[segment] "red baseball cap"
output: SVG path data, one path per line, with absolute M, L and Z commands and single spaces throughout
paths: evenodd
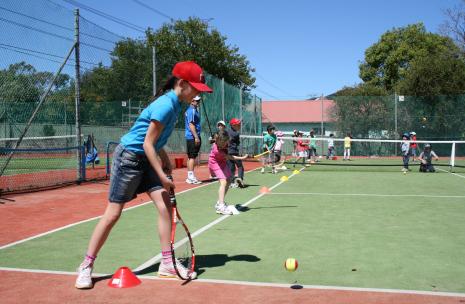
M 185 61 L 183 62 L 177 62 L 173 69 L 172 75 L 176 77 L 187 81 L 196 89 L 201 92 L 208 92 L 210 93 L 214 91 L 205 84 L 205 78 L 202 70 L 200 66 L 193 61 Z
M 241 120 L 236 118 L 234 118 L 230 120 L 230 125 L 237 125 L 241 124 Z

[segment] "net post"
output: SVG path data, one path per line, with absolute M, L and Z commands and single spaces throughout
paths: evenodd
M 75 9 L 75 49 L 74 47 L 75 55 L 75 117 L 75 121 L 76 143 L 77 148 L 82 146 L 81 137 L 80 112 L 80 57 L 79 22 L 80 15 L 79 14 L 79 9 Z M 78 174 L 77 178 L 79 182 L 84 179 L 82 157 L 83 153 L 80 147 L 77 152 L 77 168 Z
M 455 153 L 456 143 L 454 142 L 453 141 L 452 145 L 450 161 L 449 163 L 451 171 L 452 171 L 452 170 L 455 165 Z

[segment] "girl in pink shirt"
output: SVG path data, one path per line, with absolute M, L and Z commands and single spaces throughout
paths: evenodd
M 217 177 L 220 185 L 218 193 L 218 200 L 215 206 L 216 213 L 228 215 L 234 214 L 235 215 L 240 213 L 233 205 L 228 206 L 224 200 L 226 194 L 229 188 L 231 181 L 231 172 L 227 164 L 227 159 L 240 160 L 247 158 L 247 155 L 241 156 L 236 156 L 228 155 L 228 146 L 229 138 L 228 133 L 223 130 L 219 130 L 215 143 L 213 143 L 211 152 L 209 156 L 208 165 L 211 174 Z

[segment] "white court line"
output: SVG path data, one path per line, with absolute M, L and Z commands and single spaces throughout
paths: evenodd
M 452 174 L 453 175 L 463 178 L 465 178 L 465 176 L 455 173 L 451 172 L 448 171 L 440 168 L 437 168 L 438 171 L 441 171 Z
M 334 196 L 359 196 L 382 197 L 412 197 L 435 198 L 465 198 L 465 195 L 426 195 L 404 194 L 380 194 L 348 193 L 326 193 L 316 192 L 294 193 L 286 193 L 272 192 L 274 193 L 269 193 L 266 195 L 311 195 Z
M 330 290 L 348 291 L 363 292 L 391 293 L 396 294 L 404 294 L 425 295 L 432 296 L 455 297 L 465 297 L 465 293 L 432 291 L 412 290 L 393 289 L 371 288 L 350 287 L 340 286 L 310 285 L 298 285 L 307 289 Z M 259 282 L 253 282 L 229 280 L 199 279 L 190 282 L 192 283 L 227 284 L 250 286 L 283 288 L 288 288 L 298 283 L 290 284 Z M 0 271 L 7 271 L 27 273 L 34 273 L 76 276 L 77 272 L 55 271 L 48 270 L 26 269 L 0 267 Z M 176 279 L 169 279 L 146 275 L 138 275 L 139 278 L 144 279 L 164 281 L 169 280 L 178 280 Z M 110 276 L 111 274 L 92 273 L 94 278 L 106 276 Z
M 199 229 L 191 234 L 191 237 L 194 238 L 214 226 L 223 221 L 233 215 L 224 215 L 212 222 Z M 139 271 L 147 268 L 155 264 L 160 261 L 162 257 L 161 253 L 158 254 L 142 264 L 135 269 L 135 271 Z M 247 206 L 266 194 L 261 193 L 240 206 Z M 175 248 L 176 248 L 187 242 L 187 237 L 174 244 Z M 281 181 L 276 184 L 269 189 L 272 190 L 277 187 L 283 183 L 283 181 Z M 293 173 L 289 177 L 289 179 L 297 175 Z M 304 168 L 300 169 L 301 172 Z
M 42 237 L 65 229 L 69 228 L 101 218 L 103 215 L 98 216 L 84 220 L 67 225 L 58 228 L 42 233 L 38 234 L 34 236 L 0 246 L 0 250 L 8 248 L 22 243 Z M 181 191 L 176 194 L 180 194 L 188 192 L 192 190 L 197 189 L 211 185 L 216 183 L 219 181 L 213 181 L 215 182 L 206 183 L 202 185 Z M 123 213 L 124 212 L 152 203 L 151 199 L 150 201 L 145 202 L 138 205 L 123 209 Z M 250 170 L 244 173 L 248 173 L 257 170 L 257 169 Z

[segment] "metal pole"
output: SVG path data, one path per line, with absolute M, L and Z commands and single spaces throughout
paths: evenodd
M 83 167 L 82 163 L 81 138 L 80 110 L 80 56 L 79 23 L 79 9 L 75 9 L 75 122 L 76 140 L 76 144 L 78 148 L 77 153 L 78 162 L 77 160 L 78 175 L 78 182 L 83 181 Z
M 155 46 L 156 45 L 152 46 L 152 66 L 153 84 L 153 95 L 156 96 L 157 89 L 156 88 L 156 50 Z
M 240 85 L 239 90 L 239 91 L 240 109 L 239 107 L 240 112 L 239 112 L 241 123 L 240 132 L 242 135 L 243 119 L 243 107 L 242 90 L 242 85 Z
M 398 137 L 398 133 L 397 116 L 397 95 L 395 91 L 394 98 L 394 114 L 395 134 L 395 138 L 393 139 L 397 139 Z M 395 155 L 397 155 L 397 144 L 395 144 Z
M 222 120 L 225 121 L 225 94 L 224 90 L 225 92 L 224 78 L 222 78 L 221 86 L 222 92 L 221 98 L 222 102 Z
M 324 133 L 323 128 L 324 130 L 324 112 L 323 97 L 324 99 L 323 93 L 320 98 L 321 102 L 321 132 L 320 130 L 321 137 L 323 140 Z M 323 146 L 324 142 L 322 139 L 321 144 L 321 153 L 320 155 L 322 156 L 324 152 L 324 148 Z

